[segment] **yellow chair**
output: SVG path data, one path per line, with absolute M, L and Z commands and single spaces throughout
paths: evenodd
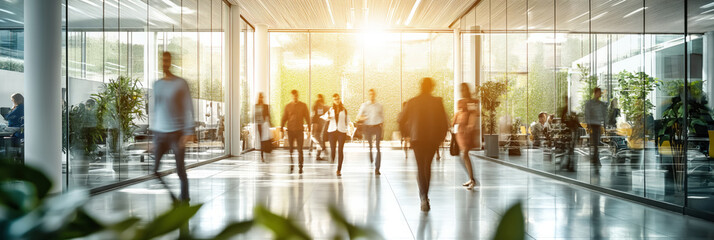
M 667 156 L 673 156 L 673 155 L 670 142 L 669 140 L 665 140 L 660 144 L 659 151 L 660 155 Z
M 520 126 L 520 133 L 522 134 L 526 134 L 526 127 L 524 126 Z

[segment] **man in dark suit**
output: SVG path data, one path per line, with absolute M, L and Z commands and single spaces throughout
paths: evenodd
M 292 154 L 294 146 L 293 143 L 297 143 L 296 147 L 298 152 L 299 166 L 299 173 L 303 174 L 303 166 L 304 160 L 303 156 L 304 126 L 303 124 L 306 123 L 308 127 L 308 133 L 310 130 L 310 124 L 309 111 L 307 105 L 299 100 L 298 90 L 292 90 L 291 92 L 293 101 L 287 104 L 284 111 L 281 122 L 281 130 L 282 132 L 287 122 L 287 128 L 291 166 L 290 171 L 293 172 L 294 167 Z
M 439 146 L 443 141 L 446 135 L 448 128 L 448 123 L 446 113 L 443 104 L 442 98 L 438 97 L 432 96 L 432 92 L 435 86 L 434 79 L 426 77 L 421 79 L 421 93 L 408 101 L 401 119 L 399 119 L 399 123 L 404 129 L 408 129 L 412 148 L 416 158 L 418 170 L 418 175 L 417 179 L 420 193 L 421 203 L 421 211 L 430 211 L 428 195 L 430 180 L 432 160 Z

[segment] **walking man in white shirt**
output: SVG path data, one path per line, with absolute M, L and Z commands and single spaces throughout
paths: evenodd
M 593 98 L 587 101 L 584 107 L 584 117 L 590 132 L 590 152 L 591 162 L 595 174 L 599 174 L 599 168 L 602 166 L 599 158 L 599 148 L 602 131 L 602 127 L 605 122 L 607 111 L 607 104 L 601 101 L 602 91 L 599 87 L 593 88 Z
M 186 143 L 195 139 L 194 130 L 194 124 L 193 105 L 188 84 L 184 79 L 174 75 L 170 70 L 172 55 L 168 52 L 163 52 L 162 57 L 162 68 L 165 76 L 154 83 L 154 106 L 152 110 L 152 114 L 150 128 L 154 133 L 154 146 L 155 162 L 153 171 L 159 180 L 163 182 L 158 172 L 160 168 L 161 159 L 169 150 L 173 150 L 174 156 L 176 163 L 176 171 L 181 183 L 180 201 L 189 202 L 189 189 L 187 176 L 184 159 Z
M 370 158 L 370 162 L 374 162 L 372 147 L 373 137 L 376 142 L 376 149 L 377 153 L 375 174 L 380 176 L 381 156 L 380 143 L 382 139 L 383 131 L 383 108 L 381 104 L 376 102 L 376 93 L 374 89 L 370 89 L 368 92 L 369 96 L 369 100 L 361 105 L 358 115 L 358 119 L 364 123 L 364 135 L 369 144 Z

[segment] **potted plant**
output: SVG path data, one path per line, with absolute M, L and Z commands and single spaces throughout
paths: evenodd
M 518 135 L 520 131 L 520 127 L 523 125 L 522 121 L 520 117 L 517 117 L 512 125 L 510 129 L 510 134 L 511 134 L 507 143 L 506 147 L 508 150 L 508 154 L 511 155 L 519 156 L 521 155 L 519 139 L 518 140 Z
M 92 100 L 96 101 L 97 107 L 96 111 L 97 117 L 97 128 L 108 133 L 107 142 L 110 158 L 116 158 L 121 149 L 121 142 L 128 140 L 131 136 L 135 126 L 134 119 L 143 120 L 145 116 L 144 108 L 145 106 L 144 95 L 144 90 L 139 79 L 120 76 L 116 79 L 110 79 L 109 83 L 104 83 L 100 92 L 92 95 Z
M 484 126 L 487 134 L 485 136 L 486 156 L 493 157 L 498 157 L 498 136 L 495 131 L 497 126 L 496 115 L 496 108 L 501 104 L 500 97 L 506 93 L 507 87 L 506 83 L 502 81 L 488 81 L 478 87 L 476 92 L 480 94 L 482 106 L 485 111 L 483 111 L 484 119 L 485 119 Z
M 627 71 L 623 71 L 617 74 L 617 79 L 620 89 L 618 92 L 622 110 L 627 122 L 630 124 L 632 130 L 628 138 L 628 142 L 630 146 L 639 149 L 644 148 L 644 141 L 646 133 L 645 122 L 647 117 L 651 116 L 650 111 L 655 106 L 646 95 L 650 93 L 657 87 L 658 81 L 643 72 L 632 73 Z
M 696 126 L 707 126 L 708 116 L 711 116 L 711 110 L 707 106 L 707 100 L 702 92 L 701 81 L 693 81 L 686 86 L 688 94 L 685 95 L 685 84 L 683 80 L 677 80 L 668 82 L 659 88 L 665 91 L 671 97 L 671 103 L 664 109 L 662 117 L 662 127 L 658 132 L 658 144 L 668 140 L 672 161 L 672 168 L 669 170 L 674 179 L 674 186 L 675 194 L 684 194 L 685 168 L 686 154 L 687 146 L 684 140 L 686 132 L 685 127 L 688 131 L 696 133 Z
M 69 106 L 65 101 L 63 105 L 63 116 L 67 116 L 67 119 L 63 119 L 63 129 L 67 129 L 63 133 L 63 152 L 70 155 L 72 159 L 70 166 L 72 173 L 87 174 L 89 161 L 99 156 L 98 149 L 98 143 L 102 142 L 104 137 L 101 132 L 97 127 L 96 103 L 91 99 L 81 104 Z

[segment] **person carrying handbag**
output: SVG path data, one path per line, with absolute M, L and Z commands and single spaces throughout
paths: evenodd
M 475 178 L 473 172 L 473 167 L 470 160 L 469 151 L 473 146 L 474 135 L 477 125 L 476 121 L 478 116 L 478 100 L 472 98 L 468 83 L 462 83 L 460 86 L 461 95 L 462 99 L 459 100 L 457 104 L 458 110 L 455 114 L 452 125 L 455 132 L 455 139 L 458 146 L 458 151 L 459 151 L 469 178 L 469 180 L 461 185 L 470 190 L 479 185 L 479 183 Z
M 257 105 L 256 103 L 255 107 L 255 111 L 254 122 L 256 126 L 257 137 L 260 141 L 260 147 L 261 161 L 265 163 L 264 153 L 268 153 L 272 152 L 272 138 L 270 135 L 270 118 L 269 105 L 264 104 L 264 97 L 262 91 L 258 95 Z

